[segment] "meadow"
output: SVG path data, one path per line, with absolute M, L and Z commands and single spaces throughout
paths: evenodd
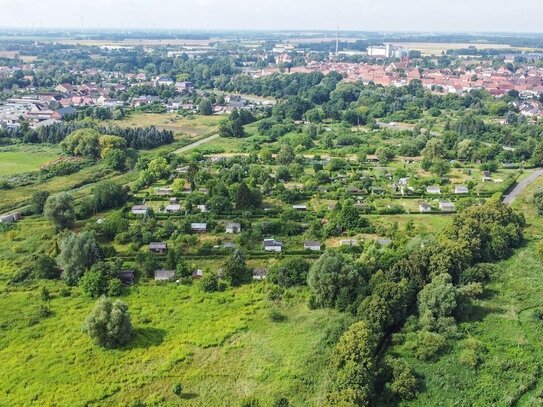
M 0 405 L 81 406 L 132 405 L 137 401 L 156 406 L 180 405 L 171 388 L 177 382 L 184 387 L 183 405 L 194 406 L 212 405 L 221 406 L 237 405 L 252 396 L 268 406 L 278 397 L 285 396 L 295 405 L 317 405 L 325 381 L 324 368 L 329 349 L 327 343 L 330 333 L 327 328 L 341 325 L 346 317 L 329 310 L 310 311 L 304 301 L 304 292 L 292 292 L 289 299 L 277 303 L 268 301 L 266 283 L 258 283 L 216 294 L 205 293 L 197 286 L 143 284 L 133 288 L 123 299 L 129 305 L 136 336 L 128 347 L 120 350 L 104 350 L 97 347 L 81 331 L 82 322 L 95 302 L 86 298 L 73 289 L 72 296 L 64 297 L 59 294 L 60 282 L 47 285 L 53 294 L 50 306 L 54 315 L 36 321 L 37 305 L 40 301 L 37 287 L 3 288 L 0 297 L 0 305 L 4 310 L 0 316 L 0 357 L 1 373 Z M 277 322 L 270 317 L 270 309 L 279 313 L 285 319 Z
M 15 145 L 11 146 L 0 146 L 0 177 L 12 175 L 25 172 L 35 171 L 48 162 L 53 160 L 60 155 L 60 150 L 56 147 L 26 145 Z
M 181 135 L 186 135 L 192 138 L 197 138 L 208 135 L 211 135 L 218 131 L 218 126 L 223 117 L 219 116 L 202 116 L 198 115 L 190 116 L 181 116 L 173 113 L 161 114 L 134 112 L 121 120 L 114 120 L 103 122 L 109 125 L 124 127 L 141 127 L 154 126 L 159 129 L 173 131 L 176 135 L 176 140 Z

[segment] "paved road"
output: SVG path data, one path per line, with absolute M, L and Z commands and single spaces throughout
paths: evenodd
M 505 204 L 511 204 L 522 191 L 538 178 L 543 175 L 543 169 L 538 169 L 532 173 L 521 181 L 511 190 L 509 194 L 504 197 L 503 202 Z
M 180 148 L 179 149 L 174 151 L 174 153 L 178 154 L 183 153 L 189 151 L 202 144 L 206 143 L 219 137 L 219 134 L 216 134 L 197 141 Z

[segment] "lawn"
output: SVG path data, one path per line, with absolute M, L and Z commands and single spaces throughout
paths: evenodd
M 340 322 L 344 317 L 333 311 L 326 310 L 310 311 L 305 304 L 303 293 L 296 292 L 291 299 L 279 305 L 268 302 L 264 283 L 254 284 L 216 294 L 204 294 L 197 284 L 190 286 L 144 284 L 134 288 L 123 298 L 129 305 L 136 336 L 127 348 L 120 350 L 103 350 L 95 346 L 81 331 L 81 323 L 92 308 L 93 301 L 77 294 L 70 297 L 59 296 L 56 292 L 60 284 L 51 284 L 49 288 L 55 293 L 51 305 L 54 315 L 31 323 L 39 302 L 38 290 L 25 287 L 6 289 L 0 295 L 0 305 L 4 311 L 0 316 L 0 384 L 0 405 L 80 406 L 129 405 L 139 400 L 152 405 L 180 405 L 171 389 L 174 383 L 181 383 L 184 389 L 183 406 L 225 406 L 238 405 L 246 398 L 255 397 L 268 406 L 275 398 L 285 395 L 295 405 L 318 405 L 324 382 L 324 367 L 329 348 L 324 343 L 328 325 Z M 270 309 L 276 309 L 287 318 L 282 322 L 273 322 L 269 316 Z
M 53 160 L 59 156 L 60 152 L 58 148 L 46 146 L 41 146 L 26 145 L 22 146 L 18 146 L 0 147 L 0 177 L 4 176 L 8 176 L 20 173 L 39 170 L 41 166 L 48 162 Z

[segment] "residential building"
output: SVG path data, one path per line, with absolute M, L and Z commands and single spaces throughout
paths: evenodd
M 253 276 L 253 280 L 263 280 L 267 278 L 268 270 L 264 268 L 255 268 L 257 269 L 253 269 L 252 276 Z
M 207 224 L 205 223 L 191 223 L 191 229 L 193 232 L 200 233 L 205 233 L 207 230 Z
M 131 213 L 135 214 L 136 215 L 146 215 L 148 212 L 148 207 L 144 205 L 136 205 L 131 208 Z
M 444 201 L 439 203 L 439 208 L 441 212 L 454 212 L 455 210 L 455 206 L 452 202 Z
M 422 213 L 428 213 L 432 212 L 432 207 L 428 204 L 424 202 L 421 202 L 419 205 L 419 212 Z
M 304 241 L 304 250 L 319 251 L 321 250 L 321 243 L 318 241 Z
M 274 240 L 276 239 L 264 239 L 263 242 L 263 247 L 265 251 L 269 251 L 280 252 L 282 251 L 282 243 L 279 241 Z
M 155 270 L 154 275 L 155 282 L 156 281 L 170 281 L 174 279 L 175 277 L 175 270 L 171 270 L 159 269 L 160 270 Z
M 167 243 L 163 242 L 151 242 L 149 245 L 149 250 L 152 252 L 162 254 L 166 253 L 168 248 L 167 247 Z
M 456 194 L 467 194 L 469 193 L 469 189 L 466 186 L 462 185 L 457 185 L 456 187 L 455 185 L 454 192 Z
M 232 223 L 228 223 L 225 228 L 225 233 L 236 234 L 241 232 L 241 225 L 240 223 L 230 222 Z

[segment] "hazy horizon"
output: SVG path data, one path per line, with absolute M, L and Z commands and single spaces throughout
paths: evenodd
M 288 30 L 313 31 L 335 31 L 338 24 L 341 31 L 472 33 L 542 33 L 539 15 L 543 15 L 543 2 L 532 0 L 523 0 L 513 3 L 503 0 L 458 0 L 454 2 L 423 0 L 404 1 L 396 0 L 383 0 L 378 3 L 368 0 L 341 0 L 333 2 L 322 0 L 263 0 L 256 2 L 245 0 L 232 0 L 228 2 L 217 0 L 200 0 L 188 1 L 158 0 L 151 2 L 144 0 L 97 0 L 90 2 L 79 0 L 26 0 L 22 9 L 20 0 L 0 0 L 0 28 L 89 29 L 167 29 L 201 31 L 283 31 Z

